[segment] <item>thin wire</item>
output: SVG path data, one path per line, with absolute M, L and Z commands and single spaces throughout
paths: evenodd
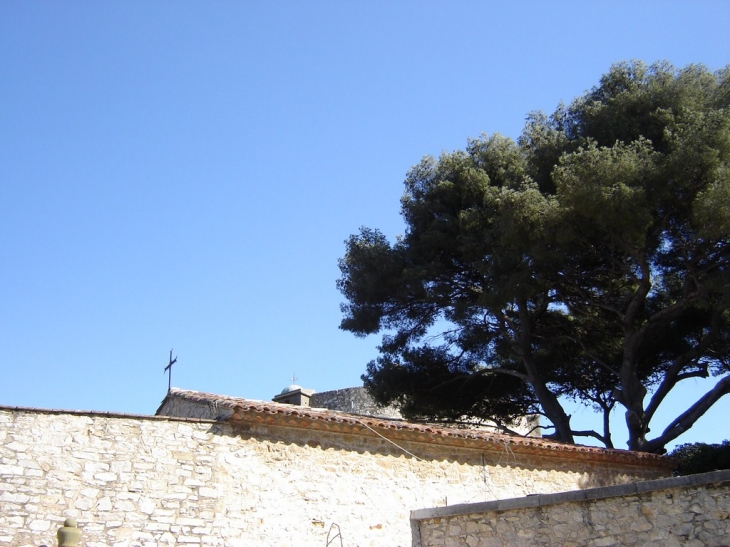
M 384 436 L 380 433 L 365 423 L 360 420 L 358 420 L 359 423 L 385 440 L 389 442 L 407 454 L 420 461 L 425 461 L 411 452 L 407 450 L 393 441 Z
M 483 480 L 485 488 L 484 500 L 487 501 L 487 490 L 493 497 L 493 499 L 499 499 L 499 496 L 495 493 L 490 484 L 490 483 L 494 484 L 491 477 L 491 474 L 488 469 L 486 460 L 485 453 L 481 453 L 482 466 Z

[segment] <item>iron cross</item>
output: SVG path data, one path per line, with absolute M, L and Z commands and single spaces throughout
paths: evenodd
M 164 372 L 168 372 L 168 394 L 171 389 L 171 375 L 172 365 L 176 363 L 177 359 L 177 357 L 176 356 L 173 360 L 172 353 L 172 348 L 170 351 L 169 364 L 164 368 Z

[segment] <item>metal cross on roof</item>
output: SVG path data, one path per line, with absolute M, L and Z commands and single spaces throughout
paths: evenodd
M 169 364 L 164 368 L 164 372 L 168 372 L 168 394 L 171 389 L 171 375 L 172 365 L 176 363 L 177 359 L 177 357 L 176 356 L 173 360 L 172 353 L 172 348 L 170 351 Z

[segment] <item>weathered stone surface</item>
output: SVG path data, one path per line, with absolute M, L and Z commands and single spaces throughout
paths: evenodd
M 471 513 L 468 506 L 460 506 L 458 514 L 439 508 L 412 512 L 420 532 L 420 547 L 469 547 L 474 544 L 473 538 L 479 538 L 479 544 L 502 547 L 544 545 L 576 545 L 596 547 L 625 546 L 730 546 L 730 471 L 698 475 L 690 481 L 685 477 L 674 479 L 642 482 L 640 488 L 630 489 L 628 494 L 617 498 L 615 488 L 602 488 L 589 491 L 583 500 L 566 501 L 560 496 L 536 496 L 556 503 L 535 505 L 533 497 L 510 501 L 503 509 L 485 504 L 474 504 L 475 510 Z
M 128 547 L 183 544 L 220 547 L 250 545 L 324 545 L 331 525 L 339 525 L 345 546 L 411 546 L 410 509 L 469 503 L 573 490 L 594 484 L 616 484 L 662 473 L 655 468 L 564 458 L 555 453 L 516 454 L 509 447 L 468 444 L 456 438 L 452 444 L 410 440 L 399 439 L 394 431 L 392 441 L 345 425 L 331 424 L 332 431 L 312 430 L 294 416 L 288 426 L 266 424 L 267 416 L 262 413 L 261 422 L 241 425 L 211 421 L 0 409 L 0 430 L 5 441 L 0 445 L 0 543 L 16 546 L 55 545 L 55 531 L 69 515 L 77 519 L 85 547 Z M 464 545 L 502 545 L 480 535 L 482 530 L 509 530 L 517 544 L 541 544 L 539 533 L 526 534 L 516 523 L 499 519 L 483 523 L 458 525 Z M 537 527 L 545 520 L 538 510 L 526 521 Z

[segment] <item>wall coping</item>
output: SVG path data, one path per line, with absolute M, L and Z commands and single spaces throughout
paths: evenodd
M 614 497 L 627 496 L 663 490 L 693 486 L 701 486 L 716 483 L 730 482 L 730 470 L 720 470 L 706 473 L 630 483 L 612 486 L 570 491 L 558 493 L 530 495 L 523 497 L 468 504 L 460 504 L 451 506 L 420 509 L 411 511 L 411 520 L 416 521 L 488 512 L 494 512 L 531 507 L 546 506 L 564 503 L 589 501 Z
M 0 405 L 0 412 L 6 412 L 34 414 L 65 415 L 126 419 L 154 421 L 188 422 L 209 423 L 217 423 L 216 420 L 197 418 L 178 417 L 174 416 L 138 414 L 109 411 L 76 410 L 68 409 L 53 409 L 33 407 L 13 406 Z

